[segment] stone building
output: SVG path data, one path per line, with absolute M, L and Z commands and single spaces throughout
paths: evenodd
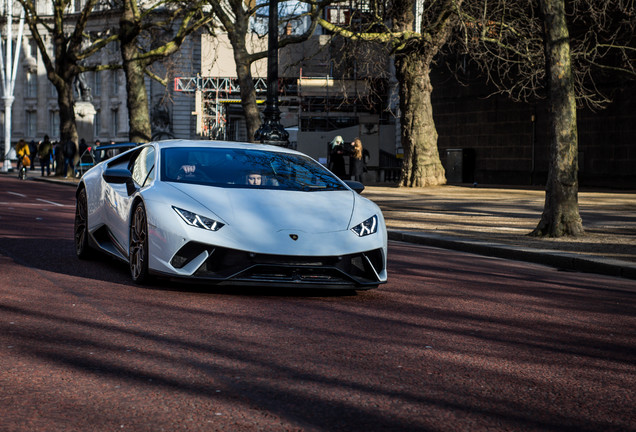
M 12 108 L 11 140 L 13 145 L 22 137 L 28 142 L 32 140 L 38 142 L 47 134 L 52 140 L 59 140 L 59 113 L 56 90 L 46 76 L 46 69 L 36 44 L 25 24 L 14 91 L 15 101 Z M 85 112 L 76 112 L 79 137 L 90 143 L 98 139 L 103 142 L 128 142 L 128 111 L 126 105 L 126 81 L 122 69 L 97 72 L 86 72 L 81 75 L 82 86 L 88 89 L 93 112 L 87 120 Z M 153 124 L 153 131 L 159 138 L 172 137 L 193 138 L 196 134 L 192 113 L 195 100 L 173 92 L 155 81 L 147 79 L 146 83 Z M 185 74 L 196 74 L 200 68 L 200 48 L 199 39 L 186 39 L 179 53 L 171 57 L 164 69 L 171 68 Z M 97 32 L 117 26 L 118 17 L 106 10 L 94 12 L 86 30 Z M 105 64 L 120 61 L 119 44 L 113 43 L 86 60 L 86 64 Z M 50 13 L 50 2 L 38 2 L 38 8 L 41 14 Z M 52 39 L 44 35 L 44 42 L 50 46 L 49 52 L 53 52 Z M 76 103 L 81 100 L 80 86 L 75 85 Z M 83 2 L 74 2 L 72 7 L 80 7 Z M 17 35 L 17 19 L 12 34 Z M 90 129 L 83 128 L 81 123 L 90 124 Z M 0 122 L 4 130 L 4 115 Z

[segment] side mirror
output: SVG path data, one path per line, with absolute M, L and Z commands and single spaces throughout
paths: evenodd
M 133 181 L 131 172 L 127 169 L 117 168 L 108 168 L 103 172 L 102 176 L 105 182 L 115 184 L 125 184 L 127 188 L 128 196 L 132 195 L 136 190 L 136 188 Z
M 360 194 L 364 191 L 365 187 L 362 183 L 356 181 L 348 180 L 344 180 L 345 184 L 359 194 Z

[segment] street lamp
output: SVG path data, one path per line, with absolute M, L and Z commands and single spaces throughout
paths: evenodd
M 267 76 L 267 92 L 266 107 L 263 112 L 264 117 L 263 122 L 260 127 L 255 133 L 255 139 L 259 141 L 263 144 L 268 144 L 286 147 L 289 145 L 289 134 L 280 123 L 280 111 L 278 107 L 278 0 L 271 0 L 269 8 L 268 27 L 268 53 Z

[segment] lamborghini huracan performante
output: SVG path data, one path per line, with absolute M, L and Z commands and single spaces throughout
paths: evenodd
M 265 145 L 233 142 L 171 140 L 143 144 L 97 165 L 84 173 L 77 190 L 74 236 L 77 256 L 82 260 L 100 251 L 127 262 L 133 282 L 142 283 L 154 275 L 172 278 L 184 278 L 217 284 L 358 289 L 374 288 L 387 281 L 387 236 L 384 218 L 379 207 L 359 194 L 364 187 L 359 183 L 342 181 L 315 160 L 297 151 Z

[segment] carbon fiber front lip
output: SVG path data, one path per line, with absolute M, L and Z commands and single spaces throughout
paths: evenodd
M 348 282 L 343 281 L 336 283 L 337 282 L 311 281 L 286 281 L 279 279 L 244 279 L 240 278 L 224 279 L 220 279 L 201 277 L 187 277 L 157 272 L 151 272 L 154 276 L 164 277 L 171 280 L 195 284 L 208 284 L 221 287 L 229 286 L 242 287 L 272 287 L 281 288 L 304 289 L 354 290 L 367 290 L 375 288 L 379 285 L 387 283 L 385 281 L 359 284 L 352 281 Z

